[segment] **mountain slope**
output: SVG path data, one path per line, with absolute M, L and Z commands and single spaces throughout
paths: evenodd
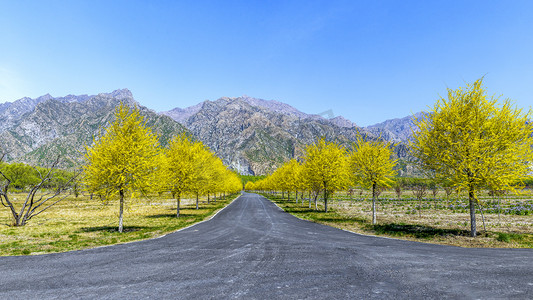
M 383 139 L 395 142 L 400 142 L 405 143 L 409 140 L 412 135 L 412 131 L 415 127 L 414 125 L 413 118 L 420 118 L 423 116 L 423 112 L 419 112 L 411 116 L 407 116 L 402 118 L 398 118 L 384 121 L 380 123 L 365 127 L 369 131 L 378 136 L 381 136 Z
M 348 148 L 359 130 L 364 134 L 370 134 L 341 117 L 333 119 L 326 119 L 316 115 L 310 115 L 303 113 L 288 105 L 277 101 L 268 101 L 247 97 L 229 98 L 225 97 L 214 101 L 206 101 L 196 106 L 182 110 L 177 109 L 163 113 L 171 116 L 182 124 L 223 159 L 224 163 L 244 174 L 267 174 L 291 158 L 299 158 L 302 154 L 305 146 L 314 142 L 320 137 L 324 137 L 329 140 L 334 140 Z M 174 114 L 169 112 L 179 112 Z
M 32 109 L 29 104 L 21 115 L 12 114 L 13 123 L 0 133 L 0 137 L 3 141 L 2 150 L 7 153 L 7 160 L 17 160 L 36 165 L 45 165 L 61 154 L 62 167 L 69 167 L 79 164 L 82 160 L 84 153 L 84 146 L 92 143 L 93 137 L 103 130 L 114 118 L 114 108 L 121 102 L 138 106 L 147 123 L 160 135 L 162 143 L 166 143 L 172 134 L 186 130 L 183 126 L 166 116 L 161 116 L 150 110 L 139 105 L 133 98 L 129 90 L 118 90 L 108 94 L 101 94 L 94 96 L 68 96 L 60 98 L 47 97 L 45 101 L 25 101 L 35 105 Z
M 3 143 L 0 145 L 7 154 L 7 160 L 15 160 L 38 165 L 45 165 L 61 154 L 64 168 L 79 165 L 83 158 L 85 145 L 90 145 L 94 137 L 113 120 L 114 109 L 121 101 L 139 107 L 149 126 L 160 135 L 163 147 L 173 134 L 186 131 L 205 144 L 223 159 L 224 163 L 243 174 L 268 174 L 285 162 L 292 158 L 300 158 L 306 145 L 314 143 L 317 138 L 323 137 L 330 141 L 335 141 L 348 148 L 356 139 L 358 132 L 373 140 L 380 135 L 384 138 L 396 141 L 404 141 L 408 139 L 406 125 L 409 120 L 403 119 L 391 120 L 365 128 L 360 128 L 354 123 L 341 117 L 327 119 L 317 115 L 312 115 L 301 112 L 289 105 L 276 101 L 269 101 L 245 96 L 236 98 L 221 98 L 215 101 L 206 101 L 194 106 L 183 109 L 178 108 L 158 115 L 153 111 L 138 104 L 129 90 L 125 89 L 93 96 L 84 95 L 78 96 L 71 95 L 57 98 L 47 95 L 34 99 L 24 98 L 11 103 L 0 104 L 0 137 Z M 409 154 L 405 145 L 400 143 L 395 148 L 396 155 L 400 158 L 408 158 Z

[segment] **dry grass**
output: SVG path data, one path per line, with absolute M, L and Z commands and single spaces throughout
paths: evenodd
M 235 196 L 230 197 L 223 201 L 219 200 L 215 203 L 207 204 L 206 199 L 200 199 L 200 208 L 195 210 L 195 200 L 191 199 L 182 200 L 180 218 L 176 218 L 176 201 L 171 199 L 166 194 L 161 197 L 155 197 L 151 199 L 127 200 L 124 216 L 124 233 L 118 233 L 118 201 L 111 201 L 105 205 L 97 200 L 90 200 L 88 196 L 69 197 L 43 213 L 30 220 L 26 226 L 18 227 L 11 226 L 12 216 L 6 208 L 0 210 L 0 255 L 17 255 L 38 254 L 83 249 L 156 237 L 190 225 L 205 219 L 212 215 L 217 210 L 227 205 Z M 12 195 L 12 198 L 20 201 L 24 195 Z
M 451 200 L 442 199 L 422 201 L 422 208 L 419 212 L 419 202 L 415 199 L 410 199 L 411 195 L 406 195 L 399 201 L 392 192 L 384 192 L 380 197 L 377 204 L 377 217 L 378 225 L 371 226 L 371 196 L 367 191 L 352 197 L 343 193 L 337 195 L 328 202 L 330 212 L 314 211 L 314 203 L 310 211 L 307 202 L 296 204 L 292 201 L 281 200 L 279 196 L 274 197 L 267 195 L 287 211 L 305 219 L 339 228 L 370 235 L 379 235 L 409 240 L 467 247 L 482 247 L 533 248 L 533 214 L 525 215 L 499 214 L 484 212 L 486 232 L 483 227 L 482 217 L 480 213 L 476 213 L 477 219 L 478 238 L 470 238 L 470 218 L 468 210 L 464 209 L 450 210 L 449 205 L 460 207 L 466 205 L 466 201 L 462 200 L 464 195 L 460 195 Z M 502 200 L 502 207 L 508 207 L 518 203 L 526 204 L 533 203 L 530 192 L 519 196 L 508 196 Z M 494 201 L 489 196 L 484 201 Z M 323 210 L 324 206 L 320 205 L 319 210 Z

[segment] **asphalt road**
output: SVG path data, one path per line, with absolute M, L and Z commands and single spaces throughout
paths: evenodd
M 96 299 L 130 299 L 145 298 L 228 299 L 233 298 L 256 299 L 345 299 L 392 298 L 397 299 L 440 298 L 475 299 L 504 298 L 533 299 L 533 249 L 467 249 L 364 236 L 301 220 L 285 213 L 263 197 L 253 194 L 244 194 L 212 219 L 181 231 L 156 239 L 88 250 L 34 256 L 0 257 L 0 299 L 57 298 Z

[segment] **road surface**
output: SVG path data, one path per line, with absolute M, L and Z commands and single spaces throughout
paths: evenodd
M 261 196 L 245 193 L 212 219 L 181 231 L 156 239 L 88 250 L 34 256 L 0 257 L 0 299 L 45 299 L 49 298 L 102 299 L 137 299 L 141 298 L 160 299 L 233 299 L 369 299 L 464 298 L 479 299 L 502 298 L 533 299 L 533 249 L 470 249 L 364 236 L 301 220 L 289 215 Z

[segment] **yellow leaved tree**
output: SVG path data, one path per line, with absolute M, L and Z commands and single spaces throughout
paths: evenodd
M 217 157 L 211 152 L 201 143 L 202 147 L 197 151 L 194 166 L 194 171 L 195 175 L 194 180 L 191 186 L 191 191 L 196 197 L 196 209 L 199 209 L 199 196 L 205 194 L 209 192 L 209 186 L 211 182 L 213 173 L 212 168 Z
M 195 167 L 199 154 L 203 149 L 203 145 L 199 142 L 192 141 L 191 138 L 184 133 L 173 137 L 170 142 L 167 149 L 164 150 L 164 155 L 162 160 L 161 173 L 162 177 L 159 182 L 162 190 L 170 191 L 177 204 L 176 216 L 179 217 L 180 213 L 180 206 L 181 198 L 183 195 L 191 190 L 197 176 Z
M 437 101 L 432 111 L 415 121 L 416 130 L 410 144 L 413 155 L 418 159 L 421 169 L 438 180 L 453 185 L 456 189 L 468 192 L 471 224 L 471 236 L 476 237 L 475 206 L 478 202 L 477 193 L 480 189 L 494 187 L 515 190 L 515 181 L 530 173 L 533 159 L 533 140 L 531 136 L 533 127 L 530 122 L 531 112 L 524 113 L 519 109 L 515 108 L 507 98 L 500 104 L 497 98 L 487 96 L 481 79 L 456 90 L 448 89 L 447 99 L 441 98 Z
M 89 192 L 110 197 L 118 196 L 120 200 L 119 217 L 119 232 L 123 232 L 123 211 L 125 195 L 136 192 L 145 193 L 150 191 L 154 186 L 156 171 L 159 164 L 159 145 L 157 136 L 147 126 L 137 107 L 131 108 L 122 103 L 115 109 L 115 121 L 107 127 L 104 134 L 93 140 L 93 145 L 86 147 L 87 152 L 85 158 L 84 174 L 85 182 Z
M 214 193 L 216 198 L 216 193 L 235 193 L 241 189 L 241 182 L 237 175 L 227 169 L 219 158 L 215 155 L 200 141 L 194 141 L 184 133 L 173 137 L 169 144 L 168 148 L 164 150 L 164 157 L 162 160 L 160 186 L 162 191 L 170 191 L 177 203 L 176 217 L 180 216 L 180 205 L 181 197 L 186 194 L 192 194 L 196 196 L 196 209 L 199 209 L 199 196 L 204 195 L 208 195 L 208 202 L 210 193 Z
M 303 156 L 303 169 L 302 176 L 306 177 L 307 184 L 311 189 L 315 191 L 315 209 L 316 207 L 316 198 L 319 192 L 323 191 L 325 212 L 328 211 L 327 201 L 329 196 L 338 190 L 342 190 L 347 184 L 348 175 L 345 166 L 346 162 L 345 149 L 334 142 L 328 142 L 323 138 L 315 143 L 306 147 Z
M 285 169 L 284 175 L 286 183 L 285 185 L 288 191 L 288 200 L 290 200 L 290 192 L 293 191 L 295 196 L 295 201 L 298 202 L 298 190 L 301 185 L 300 179 L 301 173 L 301 166 L 296 159 L 292 159 L 284 165 Z
M 393 169 L 396 163 L 392 158 L 393 151 L 390 143 L 379 140 L 365 140 L 361 135 L 357 135 L 357 142 L 353 144 L 353 148 L 348 157 L 348 167 L 354 181 L 362 186 L 366 188 L 372 188 L 372 224 L 376 224 L 376 189 L 379 187 L 389 187 L 392 182 L 391 177 L 395 176 L 396 173 Z

